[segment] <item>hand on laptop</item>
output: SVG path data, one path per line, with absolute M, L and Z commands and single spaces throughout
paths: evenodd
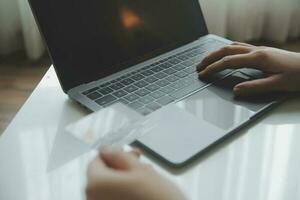
M 197 69 L 200 77 L 208 76 L 226 69 L 237 69 L 246 67 L 258 69 L 262 71 L 266 74 L 266 77 L 261 79 L 240 83 L 234 87 L 234 93 L 241 96 L 252 95 L 273 92 L 291 92 L 300 91 L 300 53 L 291 52 L 274 48 L 253 46 L 248 44 L 236 42 L 212 53 L 205 58 L 199 65 Z
M 91 163 L 88 169 L 88 182 L 86 191 L 88 200 L 98 200 L 102 199 L 109 200 L 154 200 L 181 200 L 185 199 L 184 197 L 177 187 L 161 176 L 151 167 L 140 162 L 139 162 L 138 158 L 140 154 L 136 149 L 129 153 L 118 151 L 114 151 L 106 149 L 102 151 L 100 155 L 95 158 Z

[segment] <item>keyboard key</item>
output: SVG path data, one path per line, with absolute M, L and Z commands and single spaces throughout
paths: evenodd
M 192 48 L 195 49 L 199 49 L 200 48 L 202 44 L 198 45 Z M 209 39 L 206 41 L 204 42 L 210 41 L 214 41 L 210 39 Z
M 172 93 L 174 90 L 175 92 L 175 89 L 171 87 L 167 86 L 167 87 L 162 88 L 159 90 L 167 94 Z
M 145 66 L 141 68 L 141 72 L 143 72 L 149 69 L 149 66 Z
M 99 89 L 99 87 L 95 87 L 93 88 L 88 90 L 82 93 L 84 95 L 86 95 Z
M 155 78 L 157 77 L 151 76 L 144 79 L 144 80 L 149 83 L 153 83 L 159 79 Z
M 96 103 L 102 106 L 108 105 L 114 102 L 117 98 L 111 95 L 107 95 L 107 96 L 101 98 L 95 101 Z
M 147 81 L 142 80 L 140 81 L 135 83 L 134 85 L 140 88 L 142 88 L 148 85 L 150 83 L 145 82 Z
M 160 91 L 156 91 L 152 93 L 149 95 L 156 99 L 158 99 L 166 94 Z
M 166 62 L 166 63 L 161 64 L 160 67 L 164 69 L 167 69 L 171 67 L 173 65 L 171 64 Z
M 193 57 L 197 56 L 199 54 L 196 52 L 192 51 L 190 55 Z
M 141 70 L 142 71 L 144 70 L 141 68 L 137 70 L 131 73 L 133 74 L 131 75 L 140 74 Z
M 155 83 L 161 87 L 164 87 L 170 84 L 170 82 L 167 82 L 169 81 L 162 79 L 164 80 L 160 80 Z
M 132 102 L 138 99 L 140 97 L 134 94 L 131 94 L 124 97 L 124 98 L 130 102 Z
M 137 110 L 139 108 L 143 107 L 143 104 L 140 103 L 136 101 L 137 102 L 134 102 L 127 105 L 135 110 Z
M 160 62 L 165 63 L 168 59 L 169 58 L 165 58 L 160 61 Z
M 178 80 L 179 78 L 173 75 L 166 78 L 166 79 L 171 82 L 174 82 Z
M 195 80 L 199 80 L 199 76 L 197 72 L 194 73 L 188 76 L 191 78 Z
M 154 75 L 154 76 L 159 79 L 162 79 L 168 75 L 162 72 L 160 72 Z
M 160 72 L 163 68 L 162 69 L 159 65 L 157 66 L 156 66 L 150 69 L 154 72 Z
M 187 76 L 189 74 L 183 71 L 180 71 L 174 74 L 174 75 L 180 78 L 183 78 Z
M 158 90 L 159 88 L 159 86 L 155 84 L 150 85 L 146 86 L 146 90 L 147 89 L 153 92 L 154 91 Z
M 198 63 L 196 64 L 198 64 L 204 59 L 206 55 L 204 54 L 207 52 L 199 54 L 198 55 L 194 57 Z M 209 53 L 209 52 L 208 51 L 208 53 Z
M 127 104 L 131 103 L 126 100 L 122 98 L 123 99 L 119 99 L 118 101 L 123 104 L 125 105 L 129 105 Z
M 114 92 L 113 95 L 119 98 L 120 98 L 128 94 L 128 93 L 123 90 L 121 90 Z
M 110 82 L 107 82 L 103 84 L 99 87 L 103 88 L 106 87 L 110 85 Z
M 144 76 L 140 74 L 137 74 L 131 77 L 131 78 L 136 81 L 138 81 L 144 78 Z
M 170 63 L 174 65 L 179 63 L 182 62 L 178 59 L 174 58 L 168 61 L 170 62 Z
M 200 81 L 197 81 L 190 85 L 186 87 L 185 87 L 182 89 L 170 94 L 170 96 L 171 96 L 178 99 L 190 94 L 195 91 L 205 86 L 207 84 Z
M 191 52 L 184 54 L 189 57 L 193 57 L 195 55 Z
M 145 96 L 149 94 L 151 92 L 145 89 L 141 89 L 139 90 L 134 94 L 136 94 L 140 96 Z
M 104 95 L 106 95 L 114 91 L 108 87 L 104 87 L 106 88 L 102 88 L 97 91 Z
M 182 70 L 186 68 L 186 66 L 179 64 L 174 66 L 173 65 L 173 69 L 177 70 L 178 71 Z
M 111 81 L 106 82 L 108 87 L 110 85 L 114 82 Z
M 173 87 L 173 88 L 178 90 L 179 89 L 183 88 L 185 86 L 179 81 L 176 82 L 171 84 L 170 86 Z
M 118 90 L 124 87 L 126 87 L 122 84 L 120 83 L 116 83 L 110 86 L 110 88 L 112 88 L 114 90 Z
M 123 89 L 129 93 L 131 93 L 139 89 L 137 88 L 139 87 L 133 86 L 135 85 L 131 85 L 126 87 Z
M 182 80 L 181 81 L 182 85 L 185 87 L 191 84 L 193 83 L 188 83 Z
M 158 100 L 157 99 L 157 103 L 158 103 L 163 106 L 168 104 L 174 101 L 175 100 L 171 97 L 169 96 L 165 96 L 163 97 Z
M 197 53 L 195 54 L 200 55 L 206 52 L 207 51 L 202 48 L 198 48 L 194 50 L 193 49 L 193 53 Z
M 164 72 L 170 75 L 176 73 L 176 70 L 175 70 L 171 68 L 164 70 Z
M 190 59 L 189 58 L 189 57 L 182 55 L 178 56 L 177 58 L 183 61 Z
M 193 65 L 194 63 L 188 60 L 189 61 L 185 61 L 180 64 L 184 65 L 185 67 L 189 67 Z
M 152 67 L 160 64 L 159 61 L 156 62 L 150 65 Z
M 188 85 L 192 84 L 195 80 L 191 77 L 187 77 L 185 78 L 181 80 L 180 80 L 184 85 Z
M 126 74 L 120 77 L 122 79 L 120 80 L 124 80 L 128 78 L 129 78 L 130 74 L 128 74 L 130 73 Z
M 125 85 L 129 85 L 134 82 L 132 79 L 128 78 L 121 81 L 121 83 Z
M 154 111 L 162 107 L 158 104 L 159 103 L 153 102 L 149 104 L 146 106 L 146 107 Z
M 197 65 L 202 61 L 203 57 L 201 56 L 197 56 L 192 58 L 188 61 L 190 61 L 194 63 L 194 65 Z
M 153 74 L 154 74 L 154 72 L 150 70 L 147 70 L 140 73 L 145 76 L 149 76 Z
M 139 99 L 140 102 L 144 104 L 148 104 L 154 101 L 155 99 L 152 97 L 148 95 L 148 96 L 143 97 Z
M 184 71 L 189 74 L 196 72 L 196 67 L 193 66 L 193 67 L 186 68 Z
M 143 107 L 144 108 L 140 108 L 136 110 L 141 114 L 145 116 L 151 113 L 153 111 L 147 108 Z
M 183 56 L 187 53 L 191 51 L 191 49 L 188 49 L 182 52 L 181 53 L 180 55 Z
M 99 98 L 103 96 L 102 94 L 101 96 L 101 94 L 97 92 L 94 92 L 89 94 L 86 96 L 92 100 L 98 99 Z

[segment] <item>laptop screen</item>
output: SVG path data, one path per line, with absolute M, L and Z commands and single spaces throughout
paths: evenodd
M 128 67 L 196 39 L 208 33 L 206 27 L 201 11 L 198 0 L 161 0 L 157 1 L 145 0 L 45 0 L 30 0 L 30 2 L 40 29 L 49 49 L 55 68 L 63 88 L 66 91 L 81 84 L 90 82 L 104 77 L 122 70 Z

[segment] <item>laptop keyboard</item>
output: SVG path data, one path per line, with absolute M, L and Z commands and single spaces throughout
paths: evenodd
M 210 82 L 203 82 L 198 79 L 198 75 L 196 71 L 196 67 L 209 51 L 215 50 L 226 45 L 218 41 L 210 40 L 204 43 L 169 57 L 130 73 L 124 75 L 114 80 L 105 83 L 81 93 L 86 96 L 91 100 L 96 102 L 100 107 L 106 107 L 114 103 L 119 102 L 127 105 L 142 114 L 146 115 L 170 103 L 182 98 L 207 85 Z M 222 76 L 230 73 L 230 70 L 226 70 L 222 72 Z

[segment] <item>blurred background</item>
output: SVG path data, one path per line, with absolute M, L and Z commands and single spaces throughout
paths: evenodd
M 29 6 L 27 0 L 0 0 L 0 104 L 0 135 L 30 94 L 51 64 L 50 60 L 38 31 Z M 300 0 L 216 0 L 200 0 L 202 8 L 210 33 L 226 37 L 232 40 L 248 42 L 258 45 L 265 45 L 277 47 L 300 52 Z

